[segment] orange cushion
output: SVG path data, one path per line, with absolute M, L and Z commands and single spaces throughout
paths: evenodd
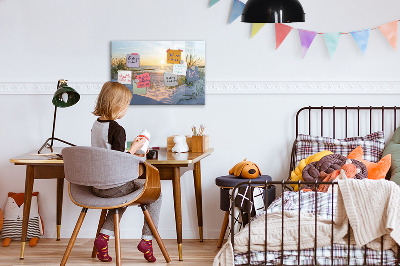
M 352 152 L 351 151 L 347 158 L 351 159 L 355 159 L 365 164 L 367 168 L 368 172 L 368 179 L 372 179 L 376 180 L 385 178 L 387 173 L 388 172 L 391 165 L 391 154 L 388 154 L 382 158 L 379 162 L 375 163 L 367 161 L 363 159 L 363 151 L 361 146 L 356 147 Z

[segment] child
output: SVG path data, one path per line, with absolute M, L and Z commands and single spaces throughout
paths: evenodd
M 121 119 L 126 113 L 129 105 L 132 98 L 132 94 L 127 87 L 117 82 L 106 82 L 103 86 L 97 100 L 96 106 L 93 114 L 100 117 L 93 124 L 91 132 L 91 142 L 92 146 L 125 152 L 125 146 L 126 136 L 124 128 L 114 120 Z M 99 235 L 94 242 L 95 247 L 97 250 L 97 256 L 99 260 L 108 262 L 113 260 L 108 254 L 108 243 L 109 237 L 114 235 L 114 225 L 113 216 L 116 210 L 109 210 Z M 131 193 L 136 190 L 140 189 L 145 184 L 135 181 L 136 176 L 132 176 L 132 181 L 118 186 L 102 187 L 93 187 L 92 192 L 97 196 L 105 198 L 120 197 Z M 144 258 L 151 263 L 157 260 L 153 255 L 152 242 L 152 233 L 146 221 L 145 220 L 142 232 L 142 239 L 137 247 L 139 251 L 144 252 Z M 158 226 L 159 216 L 162 198 L 161 195 L 156 201 L 147 205 L 149 211 L 156 226 Z M 141 138 L 136 138 L 128 151 L 134 156 L 138 156 L 138 163 L 143 160 L 144 155 L 139 155 L 135 154 L 144 144 L 147 139 Z M 117 209 L 121 219 L 126 207 Z

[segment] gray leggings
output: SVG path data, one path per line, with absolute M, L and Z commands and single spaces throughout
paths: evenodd
M 129 194 L 137 190 L 142 188 L 144 186 L 144 182 L 139 182 L 134 180 L 122 185 L 117 187 L 106 189 L 98 189 L 93 187 L 93 194 L 99 197 L 106 198 L 121 197 Z M 158 228 L 159 218 L 162 201 L 162 195 L 160 194 L 159 198 L 154 202 L 150 204 L 145 204 L 154 222 L 156 227 Z M 110 209 L 112 210 L 108 210 L 106 218 L 100 232 L 101 233 L 111 236 L 114 236 L 114 220 L 113 216 L 115 213 L 115 209 Z M 142 232 L 142 239 L 151 240 L 153 236 L 149 226 L 145 220 Z M 120 220 L 127 207 L 118 208 L 118 209 Z

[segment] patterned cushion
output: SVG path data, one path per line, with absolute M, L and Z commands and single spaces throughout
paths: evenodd
M 379 131 L 370 134 L 363 137 L 354 137 L 342 139 L 335 139 L 327 137 L 312 136 L 308 135 L 299 134 L 296 140 L 295 155 L 295 164 L 297 165 L 303 159 L 316 153 L 324 150 L 328 150 L 334 153 L 339 154 L 346 156 L 354 149 L 358 146 L 361 146 L 364 151 L 364 159 L 372 162 L 376 162 L 380 160 L 384 147 L 384 135 L 383 131 Z

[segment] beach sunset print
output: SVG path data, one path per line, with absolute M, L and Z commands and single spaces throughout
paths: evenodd
M 133 94 L 131 105 L 205 105 L 205 41 L 111 41 L 111 81 L 119 81 L 129 88 Z M 131 82 L 121 78 L 126 76 L 127 71 L 131 71 Z

